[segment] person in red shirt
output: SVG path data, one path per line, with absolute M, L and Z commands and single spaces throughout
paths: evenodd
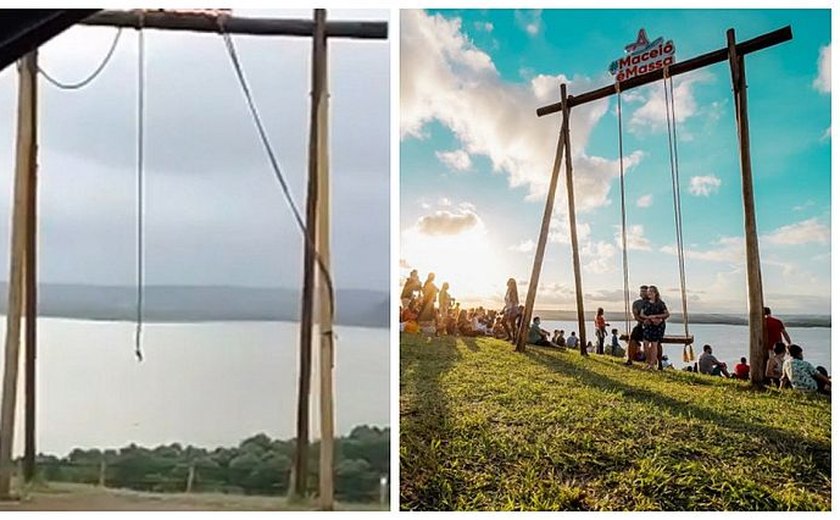
M 771 309 L 768 307 L 764 307 L 765 325 L 766 330 L 765 347 L 768 350 L 773 350 L 776 344 L 784 338 L 786 345 L 790 345 L 792 342 L 790 337 L 785 329 L 783 322 L 777 318 L 771 316 Z
M 745 357 L 742 357 L 739 364 L 736 365 L 734 369 L 734 377 L 738 379 L 749 380 L 750 368 Z

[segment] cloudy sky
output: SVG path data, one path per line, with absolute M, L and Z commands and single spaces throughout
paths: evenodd
M 561 117 L 536 118 L 534 109 L 559 99 L 559 84 L 566 81 L 571 95 L 613 83 L 607 68 L 643 26 L 651 38 L 674 39 L 678 61 L 724 47 L 729 26 L 741 41 L 791 24 L 794 40 L 746 57 L 753 170 L 766 304 L 783 313 L 830 313 L 830 14 L 828 10 L 652 11 L 578 10 L 554 11 L 469 10 L 463 11 L 404 11 L 401 16 L 401 275 L 414 268 L 437 271 L 439 282 L 450 281 L 452 295 L 465 301 L 501 306 L 506 278 L 516 277 L 523 295 L 533 260 Z M 745 312 L 747 307 L 743 244 L 743 215 L 736 131 L 728 63 L 721 63 L 674 79 L 690 312 Z M 624 147 L 628 208 L 630 286 L 655 282 L 675 309 L 679 304 L 675 235 L 662 83 L 656 83 L 623 94 Z M 571 135 L 585 304 L 623 310 L 620 232 L 620 204 L 616 96 L 573 109 Z M 536 306 L 573 310 L 574 293 L 565 188 L 561 179 Z
M 302 240 L 263 151 L 220 35 L 148 30 L 145 34 L 147 67 L 146 82 L 146 281 L 150 284 L 227 285 L 300 287 Z M 135 280 L 135 185 L 137 32 L 124 30 L 111 63 L 93 83 L 80 91 L 62 91 L 40 80 L 40 276 L 42 281 L 100 284 L 133 284 Z M 333 265 L 337 287 L 387 290 L 389 277 L 389 44 L 384 41 L 334 40 L 330 40 L 331 133 L 333 202 Z M 299 208 L 304 208 L 308 137 L 311 40 L 306 38 L 234 36 L 242 65 Z M 46 44 L 40 51 L 40 66 L 62 82 L 75 82 L 85 77 L 102 61 L 117 30 L 112 28 L 74 27 Z M 16 116 L 17 78 L 13 65 L 0 73 L 0 215 L 0 272 L 7 276 Z M 328 19 L 388 20 L 388 11 L 329 11 Z M 235 12 L 242 16 L 311 18 L 311 10 Z

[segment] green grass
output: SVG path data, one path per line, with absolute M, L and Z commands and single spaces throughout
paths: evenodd
M 430 338 L 402 334 L 400 365 L 400 448 L 401 508 L 411 510 L 829 510 L 831 497 L 830 402 L 826 397 L 779 390 L 755 391 L 745 383 L 676 371 L 652 372 L 621 366 L 621 359 L 532 347 L 524 354 L 514 353 L 511 344 L 488 338 Z

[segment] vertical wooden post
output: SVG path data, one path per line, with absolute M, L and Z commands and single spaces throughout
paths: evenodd
M 565 158 L 567 195 L 573 265 L 575 285 L 576 303 L 578 319 L 580 352 L 584 356 L 588 355 L 586 348 L 586 333 L 581 276 L 578 240 L 576 226 L 576 217 L 571 149 L 569 131 L 570 110 L 567 97 L 566 84 L 561 84 L 561 101 L 563 105 L 563 122 L 566 153 Z
M 306 496 L 308 475 L 309 423 L 309 402 L 311 382 L 313 312 L 314 304 L 315 270 L 315 247 L 317 236 L 318 198 L 319 194 L 318 179 L 318 155 L 317 114 L 315 108 L 317 103 L 316 90 L 317 75 L 315 61 L 315 51 L 313 46 L 312 81 L 312 107 L 310 123 L 306 217 L 306 237 L 304 243 L 304 273 L 300 330 L 300 356 L 296 446 L 292 476 L 292 498 L 301 499 Z
M 37 50 L 31 53 L 31 59 L 25 60 L 25 65 L 32 84 L 31 101 L 31 122 L 32 134 L 30 143 L 28 171 L 29 181 L 26 214 L 26 231 L 24 261 L 25 356 L 25 442 L 23 472 L 25 481 L 29 482 L 34 478 L 35 472 L 36 438 L 36 368 L 37 344 L 37 166 Z
M 10 489 L 13 470 L 12 451 L 14 443 L 15 421 L 19 364 L 24 258 L 28 193 L 34 135 L 34 80 L 36 72 L 35 55 L 30 53 L 23 58 L 19 76 L 16 162 L 10 255 L 10 269 L 8 289 L 7 324 L 5 343 L 5 358 L 2 403 L 0 407 L 0 499 L 11 499 Z
M 329 96 L 328 92 L 326 18 L 326 9 L 315 9 L 314 14 L 315 22 L 313 40 L 313 80 L 316 76 L 318 81 L 313 81 L 313 110 L 315 114 L 317 142 L 318 194 L 318 209 L 317 234 L 318 238 L 317 251 L 324 269 L 330 272 L 330 193 L 328 140 L 329 136 L 328 103 Z M 320 348 L 319 358 L 320 370 L 320 426 L 319 489 L 320 509 L 332 511 L 334 498 L 333 466 L 334 462 L 334 429 L 333 376 L 334 354 L 332 311 L 333 304 L 325 274 L 319 268 L 319 316 Z
M 103 453 L 102 459 L 101 457 L 100 461 L 99 476 L 98 482 L 98 486 L 104 488 L 106 485 L 106 481 L 107 463 Z
M 186 488 L 186 493 L 190 493 L 192 492 L 195 476 L 195 464 L 191 463 L 189 467 L 188 475 L 187 479 Z
M 727 43 L 729 51 L 729 61 L 732 77 L 739 144 L 744 212 L 746 263 L 748 290 L 750 342 L 750 379 L 755 386 L 761 384 L 764 378 L 764 369 L 766 361 L 765 335 L 764 331 L 765 325 L 763 310 L 763 292 L 753 187 L 751 163 L 745 70 L 743 56 L 736 53 L 735 29 L 729 28 L 727 32 Z
M 561 161 L 563 156 L 565 143 L 565 123 L 562 124 L 558 140 L 546 202 L 543 218 L 534 258 L 525 305 L 524 313 L 521 320 L 516 347 L 516 352 L 524 352 L 529 328 L 532 317 L 539 280 L 550 226 L 550 222 L 553 211 Z

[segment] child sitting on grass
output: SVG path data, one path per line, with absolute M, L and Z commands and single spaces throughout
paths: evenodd
M 740 358 L 740 363 L 735 366 L 734 371 L 734 378 L 745 380 L 749 380 L 750 368 L 745 357 Z

